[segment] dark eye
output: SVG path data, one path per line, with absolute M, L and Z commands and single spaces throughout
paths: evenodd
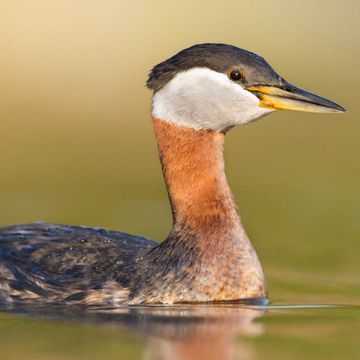
M 229 76 L 230 79 L 234 81 L 238 81 L 242 79 L 243 79 L 244 75 L 242 70 L 238 69 L 237 69 L 230 71 L 228 76 Z

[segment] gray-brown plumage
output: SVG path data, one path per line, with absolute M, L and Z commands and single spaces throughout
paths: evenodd
M 140 257 L 142 253 L 154 247 L 157 243 L 144 237 L 138 236 L 96 228 L 35 223 L 26 225 L 18 225 L 0 228 L 0 303 L 26 303 L 33 302 L 103 304 L 116 304 L 128 299 L 129 285 L 136 271 L 136 258 Z

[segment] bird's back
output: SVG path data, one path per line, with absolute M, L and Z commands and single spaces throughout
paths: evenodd
M 137 258 L 158 244 L 144 237 L 97 228 L 36 223 L 25 225 L 18 225 L 0 228 L 0 303 L 6 304 L 21 303 L 65 303 L 96 304 L 119 304 L 128 298 L 127 286 L 136 269 Z

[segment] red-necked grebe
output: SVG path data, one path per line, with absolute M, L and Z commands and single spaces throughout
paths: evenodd
M 224 173 L 223 148 L 225 134 L 234 126 L 247 123 L 279 109 L 318 112 L 344 112 L 343 108 L 330 101 L 295 87 L 278 75 L 264 59 L 250 52 L 226 44 L 203 44 L 190 47 L 154 67 L 146 84 L 153 92 L 152 117 L 164 175 L 173 213 L 173 227 L 167 239 L 160 244 L 144 237 L 95 228 L 46 224 L 17 225 L 0 228 L 0 302 L 7 304 L 89 304 L 104 305 L 225 301 L 255 298 L 266 299 L 267 289 L 261 265 L 241 223 Z

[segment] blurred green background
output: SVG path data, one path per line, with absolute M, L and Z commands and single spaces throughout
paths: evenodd
M 270 295 L 274 301 L 299 300 L 337 301 L 345 296 L 348 303 L 358 302 L 359 288 L 360 183 L 359 106 L 359 2 L 354 0 L 337 2 L 304 0 L 300 2 L 286 1 L 154 1 L 2 1 L 0 17 L 0 120 L 0 225 L 37 221 L 101 226 L 133 233 L 141 233 L 160 241 L 165 238 L 171 227 L 171 217 L 149 115 L 151 94 L 144 86 L 147 75 L 152 66 L 190 45 L 203 42 L 225 42 L 263 55 L 279 73 L 294 84 L 337 102 L 349 111 L 343 115 L 278 112 L 260 121 L 235 129 L 228 135 L 226 146 L 227 173 L 244 223 L 264 265 L 270 287 Z

